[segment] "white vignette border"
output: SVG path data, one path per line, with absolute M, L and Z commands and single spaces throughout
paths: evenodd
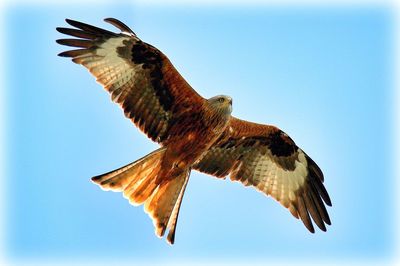
M 400 157 L 400 77 L 400 32 L 400 0 L 394 1 L 364 0 L 286 0 L 192 0 L 138 0 L 130 2 L 139 5 L 174 6 L 211 6 L 222 7 L 227 5 L 244 6 L 322 6 L 330 5 L 347 7 L 352 6 L 387 6 L 394 9 L 395 18 L 393 47 L 395 53 L 392 85 L 394 85 L 393 96 L 393 133 L 389 135 L 394 138 L 394 144 L 391 164 L 395 169 L 395 185 L 393 193 L 395 202 L 395 221 L 391 224 L 396 225 L 400 224 L 400 165 L 399 161 Z M 58 260 L 10 260 L 5 253 L 5 223 L 7 191 L 4 186 L 0 185 L 0 265 L 115 265 L 115 261 L 96 261 L 85 259 L 64 259 L 62 263 Z M 304 260 L 296 262 L 292 260 L 270 260 L 266 263 L 273 265 L 344 265 L 400 265 L 400 231 L 398 225 L 395 229 L 396 234 L 394 256 L 388 259 L 378 260 L 363 259 L 333 260 L 328 262 L 319 260 L 308 261 Z M 6 158 L 6 132 L 7 118 L 6 113 L 7 107 L 6 96 L 6 90 L 0 88 L 0 144 L 3 148 L 0 152 L 0 176 L 3 180 L 1 184 L 5 184 L 7 163 Z M 166 264 L 162 262 L 140 261 L 119 261 L 118 265 L 144 265 L 148 264 L 157 265 L 239 265 L 244 264 L 265 265 L 266 261 L 209 261 L 205 260 L 195 262 L 180 260 Z M 0 0 L 0 36 L 5 36 L 5 13 L 8 7 L 18 5 L 55 5 L 55 1 L 47 0 Z M 0 87 L 5 88 L 6 79 L 5 74 L 6 67 L 3 59 L 0 64 Z M 69 5 L 82 2 L 79 0 L 59 0 L 56 5 Z M 112 0 L 85 0 L 85 4 L 92 2 L 98 4 L 112 3 Z M 0 41 L 0 58 L 5 59 L 5 42 Z

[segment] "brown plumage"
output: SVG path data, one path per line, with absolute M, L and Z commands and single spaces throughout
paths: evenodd
M 91 179 L 105 190 L 120 191 L 134 205 L 144 204 L 145 210 L 153 220 L 157 235 L 162 237 L 168 229 L 167 241 L 173 245 L 179 211 L 184 192 L 192 169 L 222 178 L 229 175 L 231 179 L 253 187 L 281 203 L 313 233 L 314 229 L 311 219 L 321 230 L 326 231 L 325 224 L 331 224 L 325 205 L 331 206 L 330 198 L 323 184 L 323 173 L 311 158 L 295 145 L 292 139 L 276 127 L 244 121 L 231 116 L 232 100 L 229 96 L 218 96 L 208 99 L 201 97 L 182 77 L 163 53 L 154 47 L 140 40 L 131 29 L 116 19 L 109 18 L 104 20 L 120 29 L 121 33 L 116 33 L 79 22 L 67 19 L 67 23 L 76 28 L 56 28 L 59 32 L 77 38 L 56 40 L 59 44 L 79 48 L 59 53 L 64 57 L 71 57 L 73 62 L 83 65 L 89 70 L 111 95 L 112 100 L 120 105 L 129 119 L 152 140 L 160 144 L 160 148 L 141 159 L 118 169 Z

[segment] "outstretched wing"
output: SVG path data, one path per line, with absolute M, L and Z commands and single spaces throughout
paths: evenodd
M 76 38 L 56 40 L 60 44 L 79 48 L 60 53 L 59 56 L 66 57 L 71 57 L 73 62 L 83 65 L 89 70 L 111 95 L 112 100 L 122 106 L 126 117 L 130 118 L 146 135 L 154 141 L 162 143 L 169 137 L 168 131 L 173 117 L 175 124 L 177 119 L 181 114 L 201 109 L 204 99 L 192 89 L 163 53 L 154 47 L 140 40 L 133 31 L 120 21 L 112 18 L 104 20 L 122 30 L 119 34 L 79 22 L 67 19 L 66 22 L 76 28 L 56 28 L 59 32 Z
M 246 186 L 252 186 L 261 192 L 272 197 L 288 209 L 297 218 L 301 219 L 310 232 L 315 232 L 310 216 L 321 230 L 326 231 L 325 223 L 331 225 L 330 219 L 324 204 L 331 206 L 331 201 L 323 183 L 324 179 L 322 171 L 310 157 L 297 147 L 290 137 L 276 127 L 258 124 L 232 118 L 230 124 L 223 135 L 198 162 L 194 165 L 193 169 L 221 178 L 230 175 L 231 180 L 242 182 Z

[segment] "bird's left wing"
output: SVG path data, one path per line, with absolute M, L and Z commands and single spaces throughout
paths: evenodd
M 112 100 L 120 105 L 124 111 L 125 116 L 130 119 L 137 126 L 152 140 L 162 144 L 170 135 L 169 129 L 172 123 L 176 124 L 183 115 L 202 108 L 204 100 L 184 79 L 174 67 L 168 58 L 157 48 L 140 40 L 133 31 L 123 23 L 112 17 L 104 20 L 122 31 L 117 33 L 76 21 L 67 18 L 66 22 L 76 28 L 57 28 L 58 32 L 77 38 L 60 39 L 56 41 L 60 44 L 76 48 L 60 53 L 60 56 L 72 58 L 73 62 L 83 65 L 89 70 L 111 95 Z
M 325 224 L 332 224 L 324 204 L 331 206 L 331 201 L 323 184 L 324 178 L 321 170 L 312 159 L 297 146 L 290 137 L 276 127 L 248 122 L 233 117 L 225 132 L 221 137 L 199 161 L 195 164 L 193 168 L 202 172 L 222 178 L 230 174 L 231 180 L 242 182 L 246 186 L 252 186 L 261 192 L 272 197 L 288 209 L 294 217 L 300 218 L 309 231 L 314 232 L 314 228 L 311 221 L 310 216 L 321 230 L 326 231 Z

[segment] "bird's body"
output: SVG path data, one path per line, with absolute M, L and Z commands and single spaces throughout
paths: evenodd
M 86 67 L 97 79 L 111 95 L 112 100 L 122 107 L 126 116 L 151 139 L 160 144 L 160 148 L 140 159 L 116 170 L 91 178 L 105 190 L 120 191 L 134 205 L 144 204 L 145 211 L 150 215 L 156 228 L 156 234 L 161 237 L 168 228 L 167 242 L 173 243 L 180 206 L 191 170 L 197 170 L 221 178 L 228 176 L 233 180 L 242 182 L 245 186 L 252 186 L 261 192 L 272 197 L 288 209 L 296 218 L 300 218 L 310 231 L 314 232 L 311 217 L 321 230 L 326 231 L 325 224 L 330 224 L 330 219 L 324 204 L 331 206 L 330 198 L 323 184 L 324 178 L 322 172 L 312 159 L 299 148 L 288 135 L 274 126 L 258 124 L 238 119 L 232 116 L 232 99 L 228 96 L 220 95 L 204 100 L 182 77 L 164 54 L 154 47 L 140 40 L 132 30 L 116 19 L 105 19 L 110 23 L 120 29 L 122 33 L 116 33 L 68 19 L 68 23 L 76 28 L 56 28 L 59 32 L 78 38 L 56 40 L 61 44 L 79 48 L 58 54 L 62 56 L 71 57 L 73 61 Z
M 228 125 L 230 118 L 230 112 L 221 112 L 219 108 L 211 109 L 209 101 L 205 101 L 205 107 L 200 110 L 191 110 L 186 114 L 178 118 L 180 124 L 172 124 L 170 131 L 170 136 L 163 144 L 166 149 L 164 158 L 161 167 L 162 171 L 166 175 L 157 177 L 162 180 L 167 180 L 173 178 L 178 174 L 191 168 L 193 164 L 201 158 L 217 140 L 225 130 Z M 226 106 L 229 110 L 230 103 L 228 97 L 219 96 L 219 99 L 224 99 L 221 110 Z

